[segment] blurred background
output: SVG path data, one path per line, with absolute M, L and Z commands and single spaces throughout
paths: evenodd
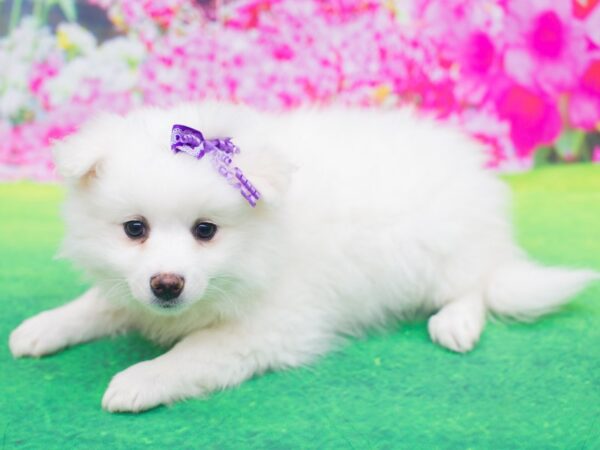
M 245 102 L 267 110 L 286 110 L 302 105 L 336 103 L 378 108 L 396 108 L 407 104 L 461 127 L 486 145 L 489 166 L 504 171 L 523 171 L 539 165 L 580 161 L 600 164 L 600 4 L 599 0 L 327 0 L 0 0 L 0 179 L 54 180 L 55 176 L 50 151 L 51 142 L 72 132 L 99 109 L 123 112 L 142 104 L 162 105 L 213 98 Z

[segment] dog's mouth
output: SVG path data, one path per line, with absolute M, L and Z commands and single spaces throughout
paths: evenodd
M 154 307 L 160 310 L 168 310 L 173 311 L 181 308 L 184 302 L 180 298 L 166 299 L 161 299 L 154 297 L 151 303 Z

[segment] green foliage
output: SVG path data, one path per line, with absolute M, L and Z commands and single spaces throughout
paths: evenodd
M 533 165 L 537 168 L 561 162 L 586 162 L 592 160 L 592 152 L 597 140 L 600 136 L 598 132 L 594 132 L 586 133 L 584 130 L 565 128 L 553 146 L 543 146 L 537 149 L 533 157 Z
M 59 8 L 61 13 L 67 20 L 72 22 L 77 20 L 77 9 L 76 0 L 34 0 L 32 15 L 40 26 L 46 25 L 50 11 L 54 8 Z M 13 0 L 11 5 L 9 25 L 9 33 L 18 25 L 22 17 L 23 11 L 23 0 Z M 4 1 L 0 0 L 0 7 Z

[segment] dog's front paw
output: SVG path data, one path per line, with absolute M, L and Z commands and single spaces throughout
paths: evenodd
M 476 308 L 472 310 L 468 304 L 457 303 L 455 304 L 449 304 L 429 319 L 428 325 L 428 329 L 431 339 L 440 345 L 453 351 L 462 353 L 472 350 L 479 339 L 485 323 L 485 319 L 482 312 Z
M 14 357 L 20 357 L 27 356 L 38 357 L 55 352 L 69 345 L 68 338 L 60 324 L 51 312 L 44 312 L 26 320 L 12 332 L 9 338 L 9 348 Z
M 179 393 L 175 390 L 178 385 L 176 377 L 181 374 L 174 373 L 156 361 L 146 361 L 135 365 L 115 375 L 111 381 L 102 399 L 102 407 L 110 412 L 140 412 L 164 404 L 168 404 L 180 398 Z

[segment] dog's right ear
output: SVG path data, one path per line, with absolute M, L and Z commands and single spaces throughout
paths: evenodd
M 96 177 L 104 155 L 106 151 L 106 143 L 104 138 L 111 129 L 111 123 L 120 116 L 112 114 L 104 114 L 87 123 L 78 131 L 62 140 L 54 142 L 53 151 L 54 160 L 57 171 L 66 181 L 71 182 L 87 184 Z

